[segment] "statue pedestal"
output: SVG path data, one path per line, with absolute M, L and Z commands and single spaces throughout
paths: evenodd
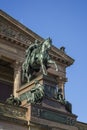
M 67 130 L 77 130 L 76 126 L 75 128 L 76 121 L 76 117 L 75 115 L 64 112 L 61 112 L 54 108 L 51 108 L 44 106 L 39 105 L 35 104 L 37 105 L 30 104 L 29 107 L 29 114 L 28 112 L 29 116 L 29 121 L 30 125 L 29 123 L 31 129 L 40 130 L 60 130 L 58 129 L 64 130 L 62 129 Z
M 39 81 L 40 84 L 44 86 L 44 95 L 42 100 L 40 101 L 42 102 L 35 102 L 32 104 L 36 104 L 36 103 L 41 105 L 43 107 L 52 108 L 52 109 L 64 112 L 68 112 L 71 113 L 72 105 L 70 103 L 63 100 L 61 100 L 59 101 L 57 97 L 57 92 L 58 94 L 57 90 L 58 88 L 57 83 L 57 79 L 56 81 L 57 77 L 54 75 L 55 76 L 49 75 L 50 76 L 43 75 L 39 75 L 39 76 L 30 82 L 25 84 L 26 85 L 21 86 L 19 90 L 17 91 L 18 95 L 20 98 L 22 102 L 22 105 L 21 106 L 27 107 L 29 104 L 28 99 L 29 101 L 29 93 L 31 89 L 35 87 L 35 81 Z M 37 91 L 39 91 L 38 89 Z M 30 96 L 31 98 L 31 95 Z
M 45 90 L 45 96 L 47 96 L 51 98 L 54 98 L 55 96 L 57 82 L 55 77 L 49 76 L 39 75 L 39 76 L 30 82 L 25 84 L 21 86 L 19 90 L 17 90 L 18 95 L 20 98 L 22 102 L 22 106 L 26 106 L 27 105 L 28 95 L 29 91 L 33 88 L 35 87 L 35 80 L 39 81 L 40 84 L 44 86 Z
M 26 107 L 27 109 L 26 118 L 28 122 L 30 129 L 39 130 L 50 130 L 48 129 L 56 130 L 60 128 L 60 129 L 64 129 L 71 130 L 69 129 L 76 130 L 78 129 L 75 126 L 77 116 L 73 114 L 69 111 L 68 111 L 64 103 L 58 101 L 56 97 L 56 89 L 57 83 L 56 76 L 48 75 L 50 76 L 39 75 L 38 77 L 33 80 L 29 83 L 24 84 L 26 85 L 21 86 L 19 90 L 17 91 L 20 98 L 22 102 L 22 106 Z M 38 80 L 40 84 L 42 84 L 44 86 L 45 90 L 44 89 L 45 94 L 42 101 L 39 103 L 33 104 L 35 103 L 28 103 L 28 98 L 27 96 L 30 90 L 34 87 L 35 87 L 35 80 Z

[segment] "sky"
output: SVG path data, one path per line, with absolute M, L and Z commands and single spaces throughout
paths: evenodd
M 77 120 L 83 122 L 87 123 L 87 0 L 0 0 L 0 9 L 4 11 L 11 16 L 36 33 L 42 37 L 45 38 L 51 37 L 54 45 L 58 48 L 62 47 L 63 45 L 66 49 L 66 53 L 75 60 L 74 64 L 67 68 L 66 77 L 68 78 L 68 82 L 65 85 L 65 94 L 66 100 L 67 100 L 72 103 L 72 112 L 78 116 Z

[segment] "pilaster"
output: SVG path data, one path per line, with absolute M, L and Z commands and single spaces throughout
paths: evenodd
M 63 99 L 65 99 L 65 82 L 67 82 L 67 78 L 59 77 L 57 79 L 58 85 L 58 89 L 61 89 L 62 91 Z
M 20 87 L 21 83 L 21 63 L 17 61 L 14 63 L 14 85 L 13 94 L 15 97 L 19 97 L 18 96 L 17 92 L 16 92 L 19 87 Z

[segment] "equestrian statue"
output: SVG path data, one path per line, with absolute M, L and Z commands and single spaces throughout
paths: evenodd
M 54 62 L 56 61 L 51 60 L 51 59 L 48 52 L 51 48 L 52 44 L 52 40 L 49 38 L 43 41 L 44 42 L 39 43 L 38 40 L 35 40 L 35 43 L 31 44 L 26 51 L 25 59 L 22 65 L 22 80 L 23 82 L 26 77 L 27 82 L 30 82 L 31 78 L 33 77 L 35 73 L 40 71 L 41 70 L 43 71 L 41 72 L 45 75 L 47 75 L 47 68 L 50 66 L 47 64 L 54 64 L 57 72 L 58 70 L 58 68 L 56 63 Z

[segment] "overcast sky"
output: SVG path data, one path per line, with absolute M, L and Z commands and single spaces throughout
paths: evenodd
M 20 22 L 26 26 L 39 35 L 44 38 L 51 37 L 55 46 L 59 48 L 62 46 L 65 46 L 66 50 L 65 50 L 67 54 L 71 57 L 75 59 L 75 61 L 73 65 L 67 68 L 67 71 L 66 76 L 68 77 L 68 81 L 65 85 L 66 100 L 67 100 L 72 103 L 73 109 L 73 113 L 77 115 L 79 121 L 86 122 L 87 124 L 87 0 L 0 0 L 0 9 L 1 9 Z

